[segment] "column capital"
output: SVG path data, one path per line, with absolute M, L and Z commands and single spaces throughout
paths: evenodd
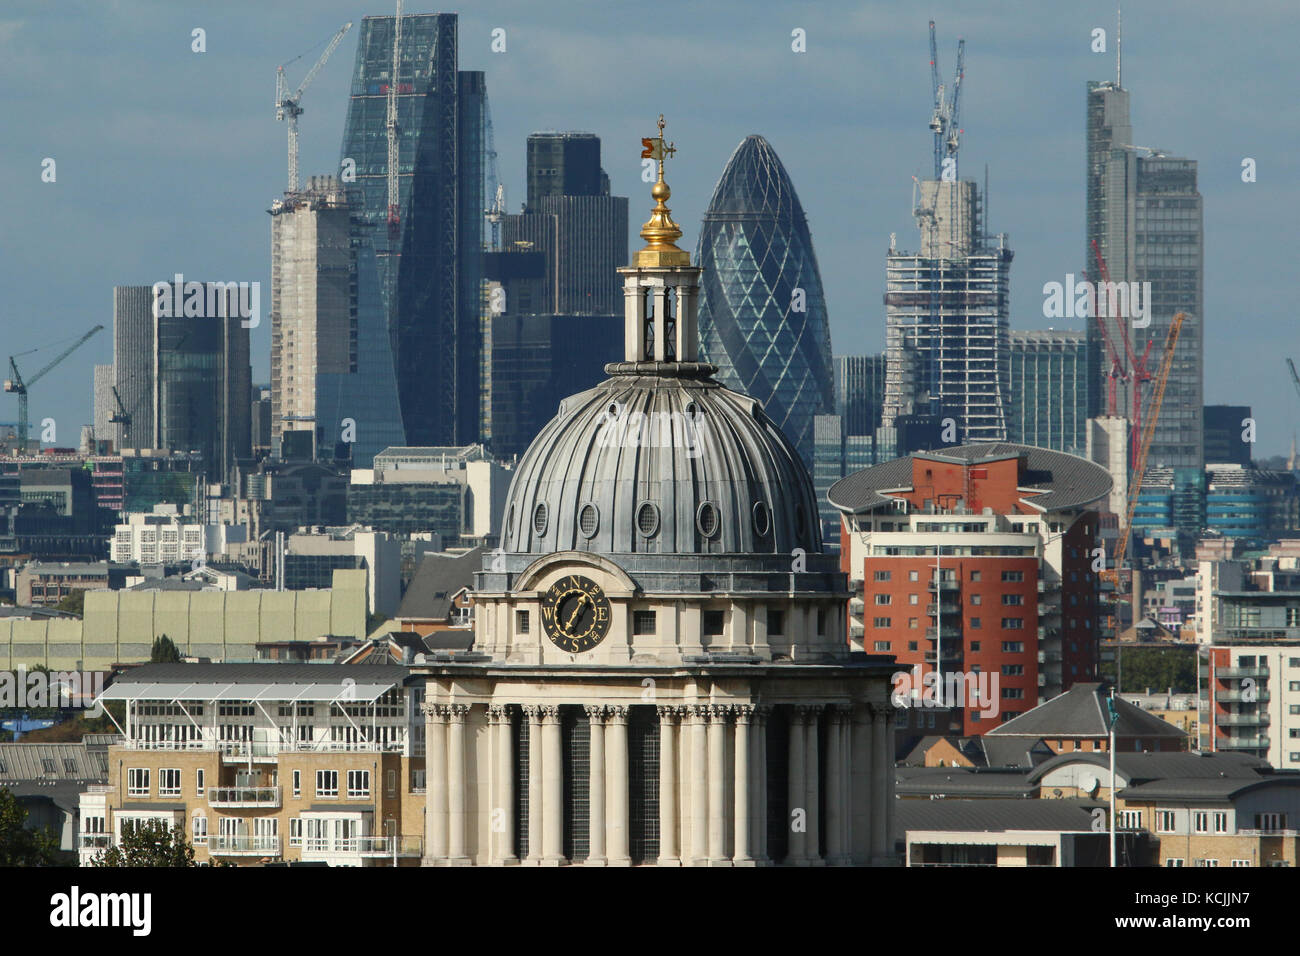
M 736 720 L 737 724 L 749 724 L 754 719 L 756 712 L 756 706 L 749 704 L 735 704 L 731 708 Z
M 537 722 L 541 720 L 543 707 L 539 704 L 520 704 L 522 713 L 532 722 Z
M 888 718 L 892 716 L 895 709 L 891 703 L 887 702 L 868 702 L 866 708 L 868 713 L 872 719 Z
M 711 705 L 707 704 L 693 704 L 687 708 L 693 723 L 708 723 L 711 711 Z
M 753 712 L 756 723 L 765 724 L 771 715 L 773 708 L 771 704 L 755 704 L 753 707 Z
M 451 704 L 446 706 L 450 720 L 454 723 L 463 723 L 469 710 L 469 705 L 463 704 Z
M 658 705 L 656 708 L 657 714 L 661 722 L 670 721 L 678 721 L 683 715 L 683 708 L 677 706 L 663 705 Z
M 584 710 L 589 720 L 594 723 L 604 723 L 606 707 L 603 705 L 584 704 Z
M 439 705 L 435 703 L 425 701 L 420 706 L 421 711 L 426 718 L 436 718 L 441 716 L 439 709 Z
M 558 705 L 539 705 L 538 709 L 543 724 L 557 723 L 559 719 L 560 711 Z
M 506 705 L 500 704 L 489 704 L 486 711 L 489 724 L 509 723 L 509 713 Z
M 606 717 L 605 718 L 606 723 L 614 723 L 621 724 L 626 722 L 628 714 L 628 707 L 621 705 L 612 705 L 605 708 Z
M 725 724 L 732 709 L 732 705 L 718 704 L 713 704 L 710 708 L 711 717 L 714 722 L 721 724 Z

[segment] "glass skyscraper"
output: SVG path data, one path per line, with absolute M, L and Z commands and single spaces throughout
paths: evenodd
M 833 378 L 829 323 L 822 285 L 806 218 L 789 176 L 770 144 L 758 134 L 743 139 L 726 165 L 705 213 L 696 258 L 703 268 L 699 310 L 701 360 L 718 365 L 717 379 L 728 387 L 754 397 L 798 449 L 810 471 L 814 463 L 814 417 L 834 412 Z
M 360 437 L 362 414 L 348 415 L 350 408 L 385 401 L 394 383 L 406 445 L 450 445 L 477 442 L 480 431 L 480 302 L 482 279 L 485 84 L 482 72 L 459 71 L 457 45 L 458 20 L 455 14 L 403 15 L 397 79 L 399 222 L 392 228 L 388 222 L 387 179 L 387 102 L 393 62 L 394 17 L 367 17 L 362 20 L 341 156 L 343 182 L 355 171 L 348 202 L 355 211 L 353 241 L 357 251 L 358 361 L 367 384 L 339 402 L 339 416 L 356 418 Z M 383 418 L 382 407 L 372 417 Z

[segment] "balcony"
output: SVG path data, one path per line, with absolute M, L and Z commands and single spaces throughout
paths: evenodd
M 1261 736 L 1235 737 L 1218 738 L 1216 749 L 1267 750 L 1270 744 L 1270 737 L 1259 735 Z
M 279 836 L 239 835 L 217 835 L 209 835 L 207 846 L 210 855 L 236 855 L 279 856 L 281 843 Z
M 419 857 L 423 855 L 423 839 L 418 836 L 366 836 L 350 841 L 357 845 L 357 850 L 363 857 L 390 858 L 395 855 L 399 857 Z
M 1220 726 L 1268 726 L 1270 722 L 1269 715 L 1262 714 L 1221 714 L 1215 716 L 1215 723 Z
M 938 604 L 934 603 L 927 604 L 926 615 L 933 617 L 940 613 L 944 615 L 960 614 L 960 607 L 957 603 L 943 602 Z
M 1264 703 L 1270 701 L 1270 694 L 1267 688 L 1252 688 L 1239 690 L 1215 691 L 1213 696 L 1217 701 L 1226 702 Z
M 1268 666 L 1251 666 L 1249 667 L 1224 667 L 1215 669 L 1215 677 L 1221 679 L 1238 679 L 1243 678 L 1266 679 L 1271 675 Z
M 81 833 L 78 839 L 78 847 L 84 850 L 97 849 L 103 849 L 111 846 L 111 834 L 105 833 Z
M 209 805 L 214 808 L 259 808 L 278 809 L 282 802 L 282 792 L 279 786 L 267 787 L 211 787 L 208 792 Z
M 955 579 L 943 579 L 937 582 L 932 579 L 928 582 L 928 587 L 930 591 L 957 591 L 959 587 L 959 582 Z

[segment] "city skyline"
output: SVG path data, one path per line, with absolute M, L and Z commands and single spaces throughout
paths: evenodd
M 112 20 L 90 5 L 75 24 L 43 14 L 0 22 L 0 49 L 31 154 L 11 152 L 0 161 L 14 188 L 0 202 L 11 235 L 35 237 L 20 248 L 8 244 L 0 272 L 10 293 L 11 351 L 51 345 L 110 315 L 112 286 L 164 280 L 176 272 L 269 285 L 270 238 L 264 211 L 283 190 L 284 132 L 269 106 L 273 68 L 301 52 L 310 54 L 286 68 L 293 81 L 343 21 L 391 11 L 331 2 L 281 30 L 285 14 L 240 3 L 214 14 L 159 12 L 147 4 L 120 3 Z M 589 11 L 580 19 L 514 5 L 461 13 L 462 68 L 487 72 L 501 169 L 512 211 L 523 200 L 524 138 L 545 128 L 589 130 L 603 139 L 613 194 L 636 195 L 641 186 L 635 145 L 646 118 L 663 109 L 692 159 L 674 183 L 674 213 L 693 246 L 710 191 L 735 142 L 754 132 L 768 137 L 798 184 L 823 273 L 835 355 L 879 352 L 884 344 L 883 276 L 859 263 L 877 261 L 892 232 L 910 246 L 916 231 L 902 189 L 910 175 L 925 176 L 930 158 L 924 17 L 877 4 L 851 12 L 778 8 L 762 25 L 732 24 L 735 7 L 710 8 L 693 40 L 664 51 L 667 78 L 647 100 L 612 11 Z M 1259 425 L 1258 458 L 1287 451 L 1296 401 L 1282 359 L 1292 349 L 1282 305 L 1283 217 L 1267 215 L 1296 195 L 1294 161 L 1272 130 L 1278 112 L 1249 95 L 1283 56 L 1281 31 L 1259 34 L 1264 12 L 1209 32 L 1192 16 L 1165 24 L 1152 9 L 1125 10 L 1125 87 L 1133 93 L 1133 122 L 1143 142 L 1198 161 L 1205 204 L 1206 302 L 1206 403 L 1251 405 Z M 1023 6 L 1009 33 L 1005 11 L 969 14 L 942 3 L 933 10 L 943 52 L 967 38 L 962 172 L 978 180 L 989 163 L 991 215 L 1020 251 L 1012 278 L 1011 329 L 1082 328 L 1084 323 L 1043 318 L 1041 286 L 1084 268 L 1078 259 L 1084 229 L 1083 110 L 1086 82 L 1114 76 L 1114 11 L 1101 3 L 1062 13 Z M 301 176 L 334 172 L 358 31 L 351 32 L 303 100 Z M 32 418 L 55 417 L 60 445 L 72 445 L 81 424 L 92 422 L 91 368 L 107 361 L 106 340 L 81 350 L 32 392 Z M 253 333 L 254 381 L 269 382 L 269 323 L 265 312 Z M 1243 66 L 1195 74 L 1177 65 L 1220 53 Z M 578 47 L 610 79 L 594 89 L 574 65 Z M 93 56 L 101 80 L 90 86 L 74 83 L 82 56 Z M 700 89 L 708 89 L 728 110 L 692 109 Z M 207 52 L 190 52 L 190 29 L 207 30 Z M 1090 32 L 1107 30 L 1107 55 L 1090 52 Z M 1259 183 L 1240 181 L 1244 157 L 1257 160 Z M 56 183 L 41 183 L 41 159 L 57 161 Z M 540 68 L 553 78 L 543 93 L 525 79 Z M 807 53 L 791 51 L 794 28 L 806 30 Z M 490 52 L 495 28 L 505 28 L 506 53 Z M 117 110 L 115 127 L 103 126 L 109 99 Z M 43 49 L 39 69 L 26 50 Z

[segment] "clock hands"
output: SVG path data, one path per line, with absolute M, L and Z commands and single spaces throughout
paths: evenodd
M 565 625 L 565 630 L 569 630 L 573 625 L 576 620 L 583 609 L 585 604 L 588 601 L 587 594 L 580 592 L 573 611 Z

